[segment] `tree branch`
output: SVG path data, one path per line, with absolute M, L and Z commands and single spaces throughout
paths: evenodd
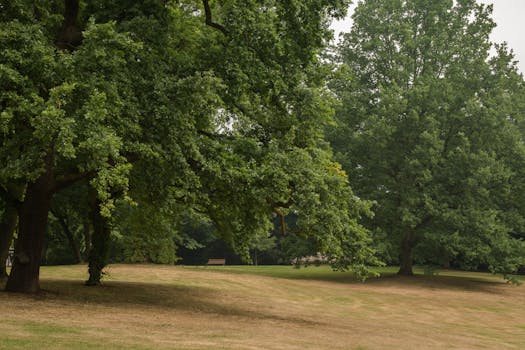
M 216 140 L 235 140 L 238 138 L 236 137 L 231 135 L 225 134 L 220 134 L 212 133 L 202 130 L 197 130 L 197 133 L 200 135 L 205 136 L 211 139 Z
M 56 39 L 56 47 L 62 50 L 66 49 L 71 51 L 81 44 L 82 40 L 82 31 L 77 27 L 76 23 L 79 12 L 79 0 L 64 0 L 65 9 L 64 14 L 64 20 L 60 31 Z
M 273 210 L 277 210 L 275 209 L 280 208 L 288 209 L 293 203 L 291 199 L 290 199 L 286 202 L 274 202 L 270 200 L 267 200 Z
M 4 199 L 8 204 L 13 206 L 17 209 L 21 204 L 22 203 L 20 199 L 15 195 L 12 192 L 8 187 L 4 187 L 3 185 L 0 185 L 0 197 L 4 198 Z
M 55 186 L 53 188 L 52 192 L 55 193 L 65 188 L 70 186 L 79 181 L 93 177 L 96 173 L 95 171 L 87 171 L 89 172 L 76 173 L 72 174 L 68 174 L 58 177 L 55 182 Z
M 212 14 L 210 6 L 208 0 L 203 0 L 203 4 L 205 12 L 205 21 L 206 25 L 207 25 L 218 30 L 224 34 L 225 35 L 229 34 L 228 33 L 225 27 L 217 23 L 213 22 L 212 18 Z
M 285 215 L 279 210 L 275 208 L 272 210 L 278 215 L 280 219 L 281 233 L 283 237 L 286 236 L 286 228 Z

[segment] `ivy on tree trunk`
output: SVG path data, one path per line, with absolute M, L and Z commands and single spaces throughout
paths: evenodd
M 101 215 L 100 210 L 100 205 L 101 203 L 92 189 L 90 195 L 89 194 L 91 219 L 93 226 L 93 231 L 91 237 L 91 248 L 89 252 L 88 270 L 89 276 L 86 285 L 91 286 L 100 285 L 103 274 L 103 269 L 108 265 L 110 242 L 110 230 L 109 219 Z

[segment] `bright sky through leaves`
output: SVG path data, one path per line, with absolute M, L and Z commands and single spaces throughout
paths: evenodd
M 509 47 L 513 49 L 516 59 L 519 61 L 518 66 L 521 72 L 525 72 L 525 40 L 523 40 L 523 33 L 525 33 L 525 21 L 522 20 L 525 13 L 525 1 L 521 0 L 477 0 L 483 4 L 494 4 L 493 18 L 497 25 L 492 34 L 492 40 L 498 43 L 505 41 L 508 43 Z M 340 32 L 348 32 L 352 22 L 350 17 L 354 10 L 358 1 L 354 1 L 354 4 L 350 7 L 348 15 L 344 20 L 333 22 L 332 27 L 335 32 L 336 40 Z

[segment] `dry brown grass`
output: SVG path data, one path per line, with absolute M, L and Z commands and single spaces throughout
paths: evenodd
M 279 278 L 250 273 L 255 268 L 191 268 L 159 266 L 116 265 L 110 267 L 108 278 L 102 287 L 83 287 L 81 282 L 85 272 L 85 266 L 42 268 L 42 287 L 47 291 L 35 296 L 0 293 L 0 349 L 299 349 L 419 349 L 525 349 L 525 286 L 511 286 L 496 278 L 480 274 L 463 274 L 448 276 L 403 278 L 391 276 L 369 281 L 363 285 L 354 281 L 347 275 L 334 275 L 325 268 L 296 271 L 288 267 L 265 268 L 268 275 L 277 275 L 281 272 L 291 278 Z

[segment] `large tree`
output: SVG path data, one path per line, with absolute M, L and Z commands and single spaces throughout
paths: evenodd
M 356 222 L 366 205 L 353 196 L 343 174 L 330 159 L 330 152 L 323 143 L 322 126 L 329 122 L 331 113 L 319 75 L 317 57 L 331 35 L 328 27 L 331 17 L 343 16 L 348 1 L 311 0 L 307 1 L 164 1 L 46 0 L 42 1 L 12 0 L 0 2 L 0 138 L 0 184 L 6 197 L 13 197 L 17 202 L 19 225 L 14 264 L 7 285 L 9 291 L 35 292 L 39 289 L 38 279 L 43 239 L 53 194 L 80 181 L 88 181 L 92 190 L 89 200 L 94 231 L 90 262 L 90 285 L 99 283 L 101 269 L 107 261 L 107 239 L 112 223 L 110 218 L 117 198 L 132 201 L 127 194 L 131 183 L 153 206 L 155 200 L 171 203 L 202 212 L 213 220 L 223 236 L 240 251 L 247 252 L 251 235 L 269 229 L 274 211 L 296 211 L 308 216 L 304 221 L 305 234 L 315 237 L 320 249 L 329 251 L 341 261 L 360 266 L 369 255 L 368 250 L 355 242 L 366 241 L 367 233 Z M 23 196 L 8 196 L 10 187 L 17 185 L 25 190 Z
M 411 275 L 414 258 L 423 263 L 445 265 L 452 261 L 469 268 L 484 266 L 495 272 L 507 273 L 514 270 L 523 258 L 523 243 L 512 232 L 523 232 L 524 207 L 518 193 L 522 193 L 524 152 L 523 137 L 516 126 L 523 121 L 523 107 L 515 103 L 523 97 L 523 81 L 505 47 L 499 47 L 495 57 L 489 58 L 492 45 L 488 37 L 495 25 L 491 18 L 491 7 L 477 4 L 475 0 L 402 0 L 384 1 L 369 0 L 360 2 L 355 11 L 351 31 L 345 35 L 338 49 L 340 68 L 331 85 L 343 104 L 337 113 L 337 127 L 332 131 L 331 141 L 359 196 L 376 201 L 374 218 L 369 224 L 378 237 L 389 240 L 399 256 L 400 274 Z

